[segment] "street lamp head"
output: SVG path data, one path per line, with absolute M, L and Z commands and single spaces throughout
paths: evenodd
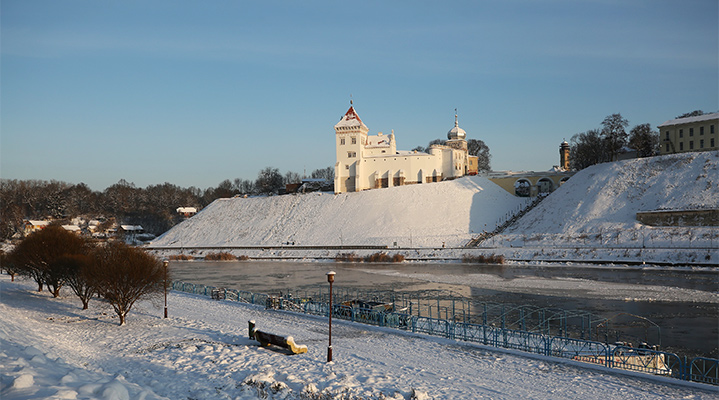
M 329 283 L 333 283 L 334 281 L 334 277 L 336 273 L 333 271 L 331 271 L 327 273 L 327 279 Z

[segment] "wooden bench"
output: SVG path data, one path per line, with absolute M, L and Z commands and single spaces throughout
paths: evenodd
M 268 347 L 271 345 L 275 345 L 288 350 L 294 354 L 299 354 L 306 353 L 308 349 L 306 345 L 296 345 L 292 336 L 285 337 L 264 332 L 255 329 L 255 321 L 248 321 L 249 325 L 249 337 L 259 342 L 264 347 Z

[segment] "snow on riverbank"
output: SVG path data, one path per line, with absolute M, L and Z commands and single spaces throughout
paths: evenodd
M 492 348 L 420 335 L 407 334 L 343 321 L 333 322 L 334 363 L 326 363 L 327 319 L 268 310 L 259 307 L 231 302 L 219 302 L 196 296 L 172 292 L 169 297 L 170 319 L 161 319 L 162 307 L 152 302 L 141 302 L 130 314 L 126 325 L 118 326 L 109 306 L 97 300 L 91 302 L 90 310 L 81 310 L 78 301 L 64 291 L 65 298 L 53 299 L 47 292 L 37 293 L 29 281 L 10 282 L 6 275 L 0 278 L 0 397 L 4 399 L 53 398 L 106 399 L 258 399 L 322 399 L 326 398 L 361 399 L 505 399 L 522 398 L 545 399 L 572 398 L 592 399 L 625 398 L 640 399 L 671 398 L 718 399 L 716 388 L 637 373 L 623 373 L 569 361 L 496 350 Z M 309 345 L 309 353 L 292 356 L 260 347 L 247 337 L 247 322 L 254 319 L 259 329 L 283 335 L 292 335 L 297 343 Z

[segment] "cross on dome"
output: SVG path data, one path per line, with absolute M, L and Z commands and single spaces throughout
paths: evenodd
M 457 110 L 455 107 L 455 124 L 453 128 L 448 132 L 447 136 L 449 140 L 465 140 L 466 138 L 466 133 L 463 129 L 458 126 L 458 117 Z

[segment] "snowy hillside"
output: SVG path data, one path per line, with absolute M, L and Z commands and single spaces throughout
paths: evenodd
M 194 217 L 178 225 L 150 244 L 153 247 L 281 246 L 288 243 L 300 246 L 373 245 L 409 248 L 395 251 L 415 259 L 461 258 L 465 254 L 502 254 L 509 259 L 543 261 L 685 263 L 708 265 L 719 263 L 719 231 L 714 227 L 654 227 L 641 224 L 636 219 L 637 212 L 659 210 L 719 209 L 719 151 L 671 155 L 601 164 L 582 170 L 501 234 L 483 242 L 475 249 L 458 248 L 482 231 L 492 231 L 498 222 L 522 208 L 528 200 L 514 197 L 484 177 L 466 177 L 452 181 L 341 194 L 318 193 L 255 198 L 219 199 Z M 338 251 L 287 249 L 242 251 L 251 257 L 334 257 Z M 361 256 L 376 250 L 366 250 Z
M 526 234 L 547 233 L 579 234 L 587 232 L 595 232 L 601 229 L 633 229 L 637 226 L 636 213 L 640 211 L 671 210 L 719 209 L 719 152 L 702 152 L 638 159 L 595 165 L 579 172 L 549 197 L 509 229 L 507 233 L 522 233 Z
M 476 176 L 444 182 L 373 190 L 335 195 L 330 193 L 316 193 L 267 197 L 222 199 L 215 201 L 195 216 L 175 227 L 150 244 L 154 246 L 232 246 L 281 245 L 289 242 L 301 246 L 324 245 L 396 245 L 406 247 L 456 246 L 465 244 L 475 233 L 493 229 L 499 217 L 522 205 L 524 201 L 511 195 L 487 179 Z
M 644 225 L 636 219 L 637 212 L 660 210 L 690 210 L 719 209 L 719 151 L 680 154 L 600 164 L 581 171 L 503 233 L 483 243 L 482 247 L 518 260 L 602 261 L 689 264 L 713 266 L 719 263 L 719 230 L 715 227 L 657 227 Z

